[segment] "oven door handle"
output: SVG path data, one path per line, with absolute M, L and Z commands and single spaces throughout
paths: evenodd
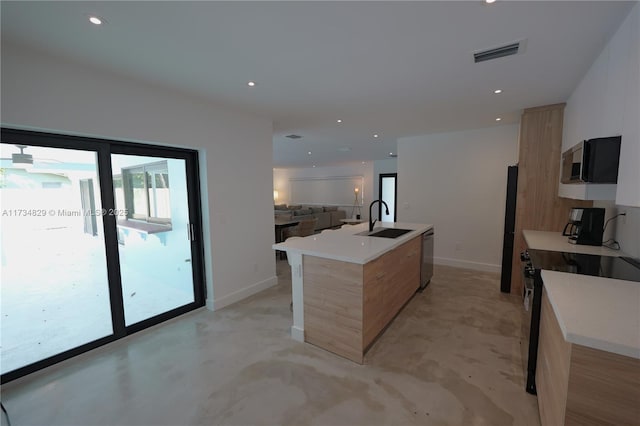
M 534 285 L 531 279 L 525 279 L 524 282 L 525 289 L 524 302 L 524 307 L 527 312 L 530 310 L 531 304 L 533 299 L 534 289 Z

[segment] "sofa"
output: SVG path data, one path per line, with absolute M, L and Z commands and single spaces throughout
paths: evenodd
M 274 214 L 276 217 L 280 217 L 288 219 L 298 219 L 302 220 L 310 218 L 317 218 L 316 230 L 320 230 L 338 227 L 342 225 L 341 219 L 346 218 L 346 212 L 337 208 L 336 206 L 315 206 L 289 205 L 282 204 L 278 205 L 274 205 Z

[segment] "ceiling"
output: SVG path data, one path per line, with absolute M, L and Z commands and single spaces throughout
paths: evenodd
M 523 108 L 565 101 L 635 2 L 593 1 L 499 1 L 490 5 L 477 1 L 407 2 L 285 2 L 188 2 L 114 1 L 110 2 L 54 1 L 1 2 L 2 39 L 35 46 L 55 54 L 121 74 L 159 84 L 273 120 L 274 167 L 308 167 L 387 158 L 390 152 L 395 153 L 398 137 L 517 123 Z M 523 39 L 527 40 L 522 54 L 474 64 L 473 52 Z M 88 22 L 89 15 L 97 15 L 106 22 L 99 27 Z M 284 137 L 289 133 L 303 136 L 295 141 Z M 251 79 L 256 82 L 255 88 L 246 85 Z

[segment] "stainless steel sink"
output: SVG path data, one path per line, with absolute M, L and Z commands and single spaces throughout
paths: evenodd
M 372 231 L 367 231 L 361 232 L 355 235 L 361 235 L 366 236 L 387 238 L 391 238 L 393 239 L 412 231 L 411 229 L 389 228 L 376 228 Z

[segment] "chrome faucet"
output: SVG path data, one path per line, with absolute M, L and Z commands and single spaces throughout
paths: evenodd
M 370 210 L 369 215 L 369 232 L 371 232 L 375 223 L 377 219 L 372 221 L 372 208 L 373 206 L 376 202 L 384 204 L 386 210 L 386 214 L 389 215 L 389 211 L 388 206 L 385 201 L 381 200 L 375 200 L 371 202 L 369 209 Z

